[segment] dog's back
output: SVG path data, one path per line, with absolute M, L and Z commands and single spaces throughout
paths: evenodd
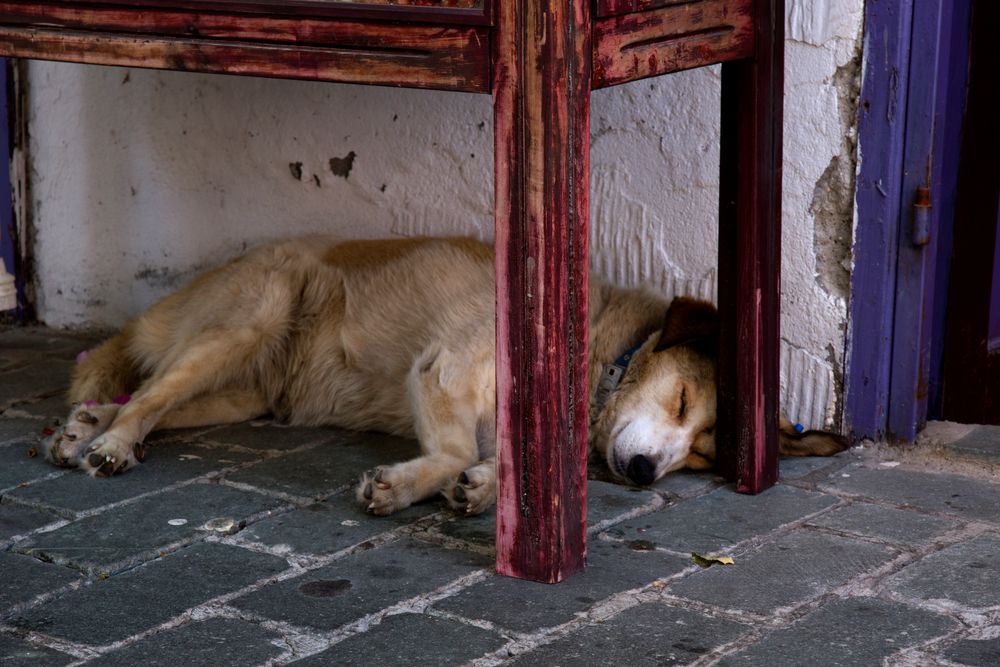
M 161 300 L 123 329 L 122 333 L 98 347 L 76 368 L 69 400 L 108 402 L 118 395 L 134 393 L 142 383 L 179 358 L 196 339 L 214 330 L 234 337 L 253 336 L 254 344 L 241 346 L 227 365 L 232 370 L 214 389 L 253 389 L 263 394 L 271 410 L 293 423 L 314 424 L 336 422 L 344 425 L 412 434 L 412 421 L 405 398 L 405 377 L 415 358 L 430 342 L 480 338 L 492 348 L 494 283 L 492 247 L 469 239 L 404 239 L 385 241 L 340 241 L 332 237 L 314 236 L 263 245 L 220 267 L 200 275 L 185 287 Z

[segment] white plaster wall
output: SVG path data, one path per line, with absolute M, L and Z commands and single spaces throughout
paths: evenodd
M 456 233 L 492 237 L 492 118 L 488 96 L 32 62 L 29 66 L 30 183 L 40 319 L 54 326 L 117 326 L 202 269 L 264 239 L 323 230 L 355 238 Z M 626 285 L 645 284 L 659 290 L 714 297 L 717 204 L 719 81 L 718 68 L 706 68 L 596 92 L 593 97 L 592 214 L 595 271 Z M 863 0 L 791 0 L 788 4 L 784 233 L 783 371 L 793 377 L 784 387 L 783 403 L 792 418 L 814 426 L 832 418 L 835 401 L 833 378 L 843 361 L 844 297 L 830 294 L 818 283 L 811 206 L 818 182 L 833 157 L 843 150 L 844 134 L 832 75 L 857 54 Z M 356 155 L 347 179 L 331 172 L 330 158 Z M 293 163 L 301 163 L 301 179 L 294 177 Z

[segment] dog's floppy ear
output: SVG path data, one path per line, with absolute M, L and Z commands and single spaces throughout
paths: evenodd
M 717 355 L 719 328 L 719 318 L 716 308 L 710 303 L 686 297 L 676 297 L 668 308 L 658 342 L 654 348 L 655 353 L 675 346 L 687 346 L 702 354 L 712 356 Z

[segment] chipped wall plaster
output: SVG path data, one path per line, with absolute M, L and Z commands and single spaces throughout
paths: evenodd
M 488 239 L 492 237 L 492 116 L 489 96 L 32 62 L 29 66 L 32 187 L 39 317 L 55 326 L 117 326 L 200 270 L 264 239 L 323 230 L 351 238 L 465 233 Z M 593 270 L 620 283 L 714 299 L 718 155 L 719 69 L 706 68 L 594 92 L 592 111 Z M 834 417 L 847 309 L 843 290 L 818 278 L 822 266 L 843 262 L 844 256 L 827 257 L 819 240 L 826 233 L 841 239 L 844 222 L 840 206 L 832 218 L 823 213 L 822 181 L 836 159 L 839 172 L 853 172 L 852 122 L 837 84 L 838 71 L 856 58 L 863 0 L 793 0 L 788 3 L 783 256 L 783 404 L 792 418 L 814 427 Z

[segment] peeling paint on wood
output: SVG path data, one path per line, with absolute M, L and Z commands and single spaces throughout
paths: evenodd
M 594 58 L 593 87 L 598 88 L 715 63 L 749 57 L 753 52 L 753 27 L 752 0 L 700 0 L 655 10 L 621 15 L 596 21 L 594 25 Z
M 718 393 L 717 460 L 722 475 L 736 482 L 737 492 L 759 493 L 777 482 L 779 368 L 782 127 L 784 59 L 783 0 L 754 0 L 757 50 L 753 60 L 723 64 L 721 160 L 720 169 L 719 309 L 721 326 Z
M 503 574 L 547 582 L 557 582 L 584 567 L 586 546 L 586 465 L 588 414 L 587 369 L 587 312 L 589 188 L 590 0 L 554 1 L 512 0 L 499 4 L 495 59 L 495 138 L 497 286 L 497 441 L 498 459 L 497 570 Z
M 98 64 L 375 84 L 481 92 L 489 91 L 489 34 L 486 28 L 450 26 L 407 25 L 341 20 L 295 19 L 174 11 L 129 11 L 97 7 L 67 7 L 54 3 L 24 3 L 0 2 L 0 55 Z

